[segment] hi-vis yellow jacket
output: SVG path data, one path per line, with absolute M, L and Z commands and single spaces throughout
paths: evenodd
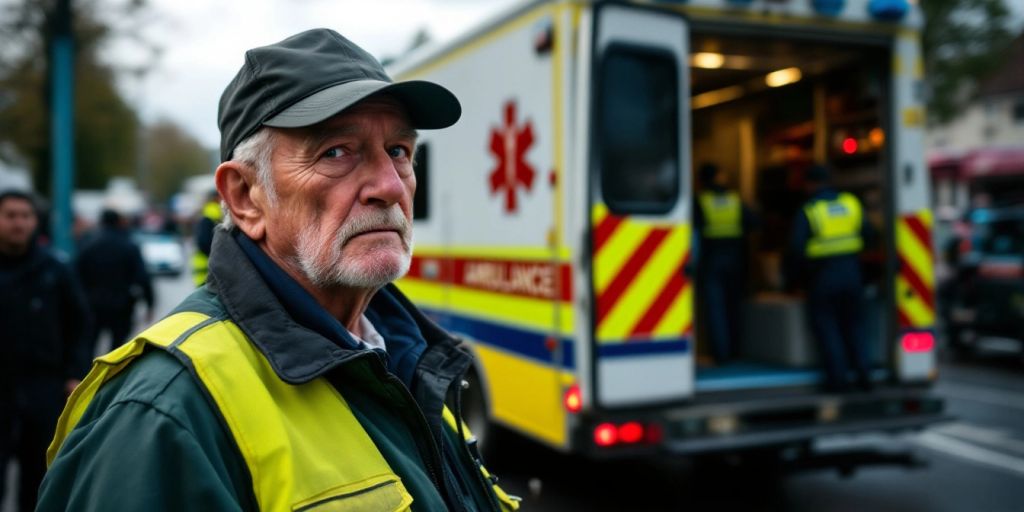
M 704 223 L 702 235 L 707 238 L 737 238 L 743 235 L 743 211 L 741 199 L 737 193 L 733 191 L 717 192 L 709 191 L 699 193 L 698 200 L 703 213 Z
M 434 460 L 446 468 L 431 467 L 425 472 L 437 479 L 433 483 L 438 496 L 423 494 L 431 485 L 418 482 L 423 504 L 405 483 L 357 418 L 353 406 L 344 396 L 346 386 L 340 386 L 328 376 L 328 371 L 348 368 L 364 377 L 346 376 L 344 382 L 363 380 L 363 384 L 373 386 L 377 377 L 366 377 L 373 365 L 380 365 L 375 352 L 332 350 L 320 359 L 296 363 L 287 359 L 311 354 L 282 353 L 290 343 L 301 344 L 313 339 L 308 331 L 289 336 L 294 339 L 267 339 L 265 330 L 277 331 L 277 336 L 289 338 L 278 315 L 283 312 L 266 303 L 269 291 L 254 281 L 249 289 L 225 289 L 219 296 L 209 291 L 225 284 L 218 280 L 218 262 L 215 248 L 210 284 L 196 291 L 185 303 L 202 307 L 183 308 L 152 326 L 127 344 L 96 360 L 94 368 L 70 398 L 46 458 L 49 465 L 74 455 L 61 452 L 68 439 L 95 427 L 79 424 L 108 382 L 128 370 L 150 350 L 165 351 L 177 358 L 199 383 L 244 461 L 258 510 L 366 510 L 373 511 L 433 509 L 438 503 L 454 503 L 465 510 L 517 510 L 519 504 L 494 484 L 494 480 L 463 441 L 472 438 L 465 426 L 440 402 L 437 403 L 443 438 L 458 440 L 454 447 L 438 438 L 437 453 L 454 449 L 454 464 L 448 456 Z M 233 280 L 253 272 L 246 260 L 236 260 L 230 269 L 220 267 Z M 241 311 L 255 311 L 274 321 L 261 325 L 258 320 L 238 323 L 231 316 Z M 229 235 L 218 233 L 214 245 L 225 252 L 239 254 Z M 47 493 L 65 491 L 76 483 L 52 482 L 43 485 L 43 503 L 47 503 Z M 447 475 L 462 475 L 463 491 L 453 490 Z M 407 395 L 409 403 L 383 404 L 384 407 L 416 407 L 412 396 Z M 400 296 L 388 296 L 402 307 L 412 307 Z M 427 349 L 423 359 L 445 357 Z M 399 294 L 392 286 L 379 293 Z
M 223 214 L 220 204 L 214 201 L 211 201 L 204 204 L 202 211 L 202 217 L 200 222 L 196 224 L 196 230 L 206 230 L 208 233 L 196 233 L 197 240 L 205 237 L 208 242 L 212 235 L 212 231 L 217 223 L 221 221 Z M 199 248 L 200 243 L 197 243 L 197 247 L 192 257 L 192 273 L 195 286 L 200 286 L 206 281 L 208 270 L 208 255 Z
M 833 200 L 820 199 L 803 207 L 810 226 L 810 235 L 805 246 L 805 257 L 812 259 L 840 256 L 858 253 L 863 249 L 863 240 L 861 235 L 862 217 L 862 209 L 859 200 L 852 194 L 843 192 Z

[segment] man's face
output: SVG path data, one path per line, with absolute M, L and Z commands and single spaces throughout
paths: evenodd
M 37 226 L 37 216 L 31 203 L 25 199 L 14 197 L 9 197 L 0 204 L 0 249 L 10 253 L 21 253 L 26 249 Z
M 280 130 L 271 160 L 272 178 L 275 184 L 276 199 L 266 212 L 266 248 L 271 255 L 290 264 L 318 288 L 348 287 L 377 288 L 400 277 L 408 270 L 412 247 L 411 217 L 413 196 L 416 185 L 412 162 L 416 136 L 399 103 L 386 98 L 371 98 L 316 126 L 297 130 Z

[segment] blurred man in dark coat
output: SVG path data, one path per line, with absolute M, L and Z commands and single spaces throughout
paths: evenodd
M 152 321 L 154 300 L 150 277 L 147 272 L 140 251 L 123 225 L 123 218 L 115 210 L 104 210 L 101 215 L 101 230 L 86 242 L 79 253 L 76 263 L 77 270 L 96 320 L 92 340 L 93 351 L 101 332 L 109 332 L 112 348 L 126 341 L 131 333 L 136 300 L 142 299 L 147 305 L 147 323 Z
M 0 475 L 5 475 L 8 458 L 17 457 L 20 469 L 17 504 L 21 511 L 34 510 L 39 485 L 44 475 L 46 450 L 65 400 L 88 370 L 91 354 L 87 339 L 90 317 L 84 297 L 71 269 L 36 241 L 39 215 L 33 197 L 22 191 L 0 191 L 0 352 Z M 0 481 L 0 503 L 3 499 L 5 481 Z

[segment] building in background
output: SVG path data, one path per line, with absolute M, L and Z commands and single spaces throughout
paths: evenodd
M 976 100 L 956 119 L 948 124 L 930 129 L 927 140 L 930 148 L 946 152 L 963 152 L 983 147 L 1024 146 L 1024 34 L 1020 34 L 1013 43 L 1006 63 L 999 71 L 979 85 Z
M 979 85 L 976 98 L 958 118 L 948 124 L 930 129 L 927 138 L 929 150 L 928 158 L 933 177 L 934 206 L 938 212 L 956 216 L 962 213 L 979 201 L 989 204 L 1020 202 L 1024 199 L 1024 34 L 1020 34 L 1013 43 L 1005 65 L 997 72 Z

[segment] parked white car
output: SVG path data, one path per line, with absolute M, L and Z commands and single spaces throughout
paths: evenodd
M 159 233 L 135 232 L 133 238 L 140 248 L 146 268 L 150 275 L 160 275 L 179 276 L 185 269 L 185 258 L 184 249 L 178 237 L 169 234 Z

